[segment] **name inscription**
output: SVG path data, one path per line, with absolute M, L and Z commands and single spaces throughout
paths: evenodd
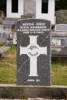
M 51 30 L 47 27 L 46 23 L 39 23 L 41 22 L 37 23 L 32 23 L 34 22 L 30 23 L 22 23 L 20 27 L 19 25 L 19 29 L 18 27 L 17 32 L 22 32 L 24 34 L 45 34 L 43 33 L 47 31 L 48 32 Z

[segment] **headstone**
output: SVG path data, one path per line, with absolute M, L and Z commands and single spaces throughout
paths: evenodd
M 7 35 L 4 33 L 0 33 L 0 43 L 3 43 L 7 41 Z
M 17 45 L 17 37 L 15 32 L 13 35 L 13 45 Z
M 33 18 L 34 16 L 35 18 L 36 10 L 36 0 L 24 0 L 24 15 L 28 15 L 31 14 Z
M 55 30 L 58 31 L 67 31 L 67 24 L 58 24 L 55 26 Z
M 51 60 L 50 45 L 50 22 L 45 20 L 33 19 L 28 19 L 26 20 L 19 20 L 17 23 L 17 67 L 18 65 L 17 70 L 17 84 L 20 85 L 35 85 L 48 86 L 52 83 L 50 81 L 51 79 L 51 67 L 50 69 L 51 64 Z

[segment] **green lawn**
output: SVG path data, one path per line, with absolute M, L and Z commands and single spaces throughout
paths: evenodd
M 67 63 L 63 63 L 59 61 L 60 62 L 54 63 L 52 63 L 52 72 L 53 70 L 52 75 L 52 83 L 55 85 L 67 85 Z
M 13 83 L 16 83 L 16 48 L 15 47 L 11 47 L 11 48 L 3 57 L 0 61 L 0 84 L 1 84 L 4 83 L 2 84 L 11 83 L 9 84 Z
M 11 84 L 16 83 L 16 71 L 17 67 L 16 62 L 16 49 L 13 45 L 10 50 L 6 53 L 0 61 L 0 84 Z M 55 85 L 67 85 L 67 63 L 63 63 L 60 61 L 56 62 L 52 62 L 52 84 Z

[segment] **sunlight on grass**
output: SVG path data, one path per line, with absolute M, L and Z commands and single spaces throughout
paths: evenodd
M 9 84 L 14 83 L 16 83 L 16 48 L 15 47 L 11 47 L 11 48 L 3 57 L 1 61 L 0 59 L 0 84 L 4 83 L 3 84 L 11 83 Z
M 67 63 L 62 64 L 60 61 L 60 63 L 58 62 L 56 63 L 52 63 L 52 71 L 53 69 L 52 78 L 52 83 L 55 85 L 67 85 Z

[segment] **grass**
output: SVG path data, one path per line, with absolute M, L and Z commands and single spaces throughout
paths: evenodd
M 65 62 L 66 63 L 58 62 L 56 63 L 52 63 L 52 71 L 53 69 L 52 76 L 52 84 L 57 85 L 65 85 L 66 87 L 67 83 L 67 63 Z
M 15 47 L 11 47 L 11 48 L 3 57 L 0 61 L 0 84 L 4 83 L 2 84 L 9 84 L 7 83 L 13 84 L 11 83 L 16 83 L 16 48 Z
M 0 43 L 0 47 L 4 46 L 6 44 L 4 43 Z
M 16 69 L 17 69 L 16 65 L 17 67 L 16 62 L 16 49 L 13 45 L 10 50 L 2 57 L 4 58 L 0 60 L 0 84 L 11 84 L 16 83 Z M 55 85 L 67 85 L 67 62 L 61 63 L 64 61 L 60 61 L 60 60 L 56 62 L 52 62 L 52 84 Z

